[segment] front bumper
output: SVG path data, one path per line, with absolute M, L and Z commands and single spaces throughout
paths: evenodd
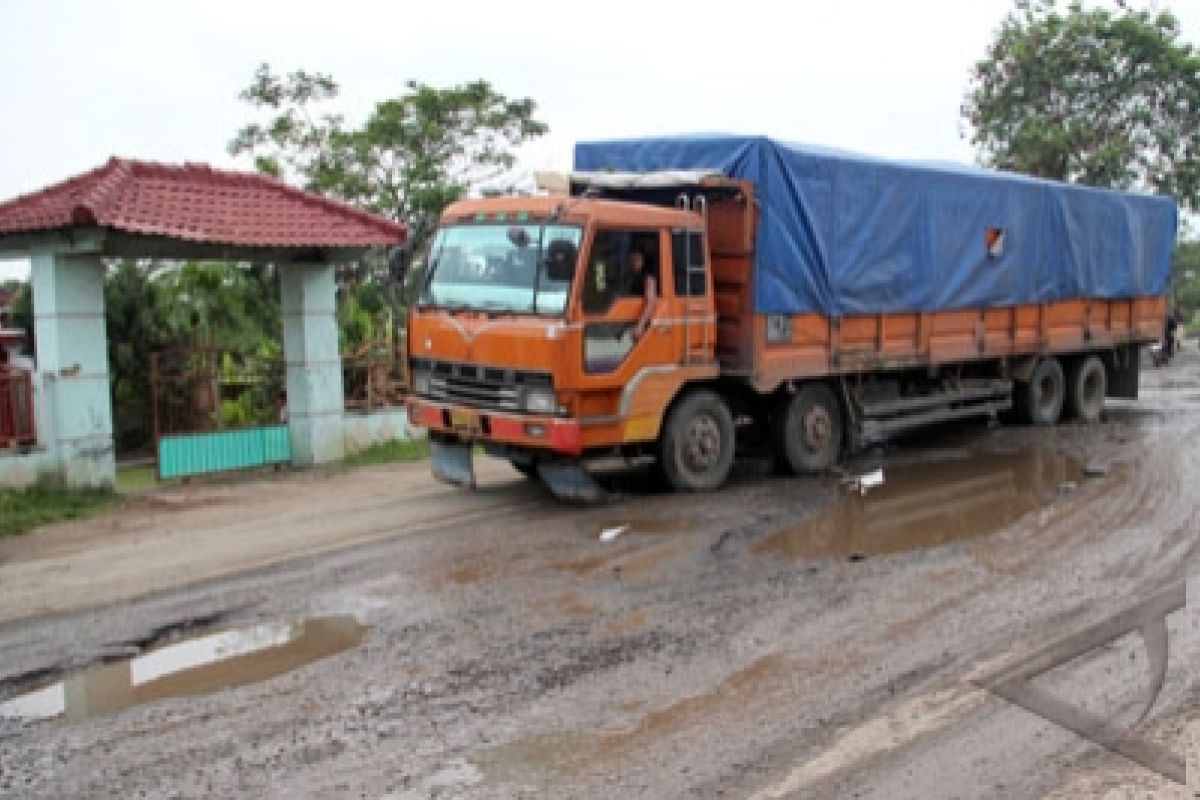
M 550 451 L 561 455 L 578 456 L 582 454 L 582 439 L 580 425 L 576 420 L 547 416 L 507 413 L 439 403 L 421 398 L 409 398 L 406 405 L 410 422 L 436 432 L 453 435 L 467 441 L 495 442 L 517 447 Z

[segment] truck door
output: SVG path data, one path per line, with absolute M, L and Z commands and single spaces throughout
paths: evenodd
M 669 363 L 673 348 L 670 336 L 652 324 L 643 337 L 635 342 L 634 329 L 645 306 L 645 283 L 652 280 L 657 286 L 658 297 L 656 318 L 660 318 L 666 307 L 663 282 L 663 231 L 626 228 L 600 228 L 595 231 L 587 257 L 581 295 L 581 303 L 584 320 L 584 373 L 591 375 L 609 375 L 618 371 L 636 354 L 639 363 Z M 638 258 L 643 262 L 639 275 L 634 263 Z

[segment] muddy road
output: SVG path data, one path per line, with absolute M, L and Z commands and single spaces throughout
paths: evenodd
M 1145 371 L 1139 402 L 1110 401 L 1103 424 L 1046 430 L 975 423 L 927 432 L 855 458 L 852 475 L 883 468 L 884 485 L 860 493 L 838 477 L 782 480 L 751 464 L 721 493 L 697 497 L 655 494 L 630 481 L 618 502 L 581 510 L 559 505 L 500 462 L 481 465 L 481 490 L 470 495 L 433 483 L 424 464 L 312 473 L 158 491 L 104 517 L 0 542 L 0 797 L 770 798 L 1193 798 L 1200 780 L 1200 581 L 1196 579 L 1200 543 L 1200 355 L 1193 344 L 1171 367 Z M 1139 754 L 1146 767 L 1096 744 L 1106 730 L 1132 731 L 1114 746 Z M 1085 714 L 1084 736 L 1050 720 L 1065 706 Z M 1005 690 L 1031 701 L 1035 712 L 1001 698 Z M 1037 663 L 1041 672 L 1021 685 L 1019 667 Z

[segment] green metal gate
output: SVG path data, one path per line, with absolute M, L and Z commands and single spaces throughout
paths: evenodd
M 183 348 L 151 354 L 151 377 L 155 435 L 159 479 L 170 479 L 291 462 L 292 450 L 288 425 L 277 423 L 286 417 L 282 358 L 210 348 Z
M 285 424 L 235 430 L 162 436 L 158 445 L 158 469 L 160 479 L 176 478 L 266 465 L 290 463 L 292 455 L 289 431 Z

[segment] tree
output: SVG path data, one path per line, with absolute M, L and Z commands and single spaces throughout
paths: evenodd
M 25 339 L 24 352 L 31 355 L 36 351 L 34 337 L 35 333 L 32 292 L 32 281 L 20 282 L 17 287 L 12 309 L 12 326 L 25 332 Z
M 232 155 L 253 154 L 257 168 L 278 177 L 295 177 L 309 189 L 324 192 L 408 224 L 414 249 L 420 249 L 442 209 L 474 187 L 503 179 L 515 164 L 514 147 L 546 133 L 548 127 L 533 117 L 537 106 L 530 98 L 509 99 L 483 80 L 443 89 L 408 80 L 404 95 L 378 103 L 361 128 L 348 126 L 340 114 L 318 112 L 318 107 L 336 98 L 339 86 L 330 75 L 300 70 L 281 78 L 263 63 L 241 98 L 270 117 L 266 122 L 245 125 L 228 146 Z
M 970 137 L 985 165 L 1056 179 L 1123 189 L 1151 189 L 1176 196 L 1187 208 L 1200 209 L 1200 51 L 1180 39 L 1180 24 L 1170 12 L 1153 13 L 1129 9 L 1122 2 L 1119 13 L 1102 8 L 1084 9 L 1080 0 L 1071 0 L 1061 12 L 1057 0 L 1017 0 L 1015 9 L 1004 20 L 984 58 L 975 65 L 962 113 L 971 128 Z
M 1200 308 L 1200 240 L 1181 242 L 1177 245 L 1172 263 L 1173 298 L 1174 310 L 1179 319 L 1189 324 L 1195 321 L 1197 312 Z
M 270 266 L 218 262 L 174 264 L 122 260 L 110 265 L 105 282 L 106 321 L 116 443 L 119 452 L 139 451 L 152 445 L 153 402 L 150 381 L 151 354 L 177 348 L 217 348 L 238 353 L 239 358 L 271 362 L 280 355 L 280 315 L 276 274 Z M 160 401 L 186 408 L 186 398 L 179 400 L 179 385 L 168 386 Z M 253 398 L 259 407 L 269 404 L 274 395 L 264 385 Z M 245 418 L 254 410 L 244 403 L 237 413 Z M 211 354 L 197 357 L 197 362 L 212 358 Z M 177 359 L 169 361 L 175 365 L 188 362 Z M 247 392 L 237 399 L 247 401 Z
M 166 315 L 166 323 L 175 341 L 188 346 L 230 349 L 245 352 L 278 352 L 281 321 L 275 268 L 271 265 L 219 262 L 187 263 L 160 269 L 153 277 L 159 295 L 158 302 Z
M 177 343 L 168 323 L 167 306 L 161 293 L 152 281 L 148 267 L 133 260 L 121 260 L 109 269 L 104 286 L 107 341 L 113 408 L 114 438 L 119 452 L 143 450 L 152 442 L 151 424 L 153 412 L 149 368 L 151 354 Z

